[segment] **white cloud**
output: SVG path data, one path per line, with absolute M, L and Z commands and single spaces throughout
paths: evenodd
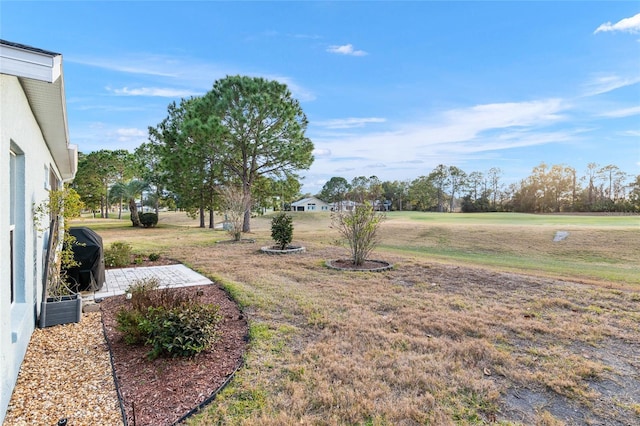
M 275 75 L 257 75 L 256 73 L 255 77 L 261 77 L 277 81 L 281 83 L 286 84 L 295 99 L 305 102 L 314 101 L 316 98 L 315 94 L 310 90 L 306 88 L 295 82 L 292 78 L 283 76 Z
M 118 128 L 113 131 L 107 130 L 105 134 L 107 139 L 112 139 L 117 140 L 118 144 L 122 144 L 125 146 L 135 146 L 139 145 L 147 140 L 148 135 L 147 130 L 136 128 Z
M 144 87 L 133 89 L 126 87 L 119 89 L 113 89 L 107 86 L 107 90 L 116 94 L 116 95 L 129 96 L 139 96 L 158 97 L 181 98 L 199 95 L 202 94 L 197 92 L 184 89 L 166 88 L 150 87 Z
M 354 56 L 364 56 L 368 54 L 368 53 L 362 50 L 354 50 L 353 44 L 347 44 L 345 45 L 332 45 L 327 48 L 327 52 L 332 53 L 347 55 Z
M 312 153 L 313 153 L 314 157 L 326 157 L 331 156 L 331 150 L 329 149 L 316 149 L 318 148 L 314 149 Z
M 607 22 L 599 26 L 594 32 L 594 34 L 601 32 L 611 32 L 616 31 L 632 33 L 640 33 L 640 13 L 631 17 L 623 19 L 614 24 Z
M 86 57 L 73 57 L 65 58 L 65 61 L 125 73 L 137 74 L 166 77 L 176 77 L 176 74 L 167 70 L 167 58 L 155 55 L 141 55 L 135 58 L 108 58 L 102 57 L 98 58 Z
M 312 124 L 331 129 L 333 129 L 361 128 L 370 123 L 382 123 L 387 122 L 385 118 L 374 117 L 358 118 L 352 118 L 338 119 L 334 119 L 322 121 L 317 121 Z
M 627 131 L 620 133 L 624 136 L 640 137 L 640 130 L 629 130 Z
M 616 110 L 600 114 L 600 116 L 604 117 L 619 118 L 632 116 L 636 115 L 640 115 L 640 106 L 635 106 L 637 107 L 633 107 Z
M 585 84 L 585 96 L 592 96 L 606 93 L 624 87 L 636 84 L 640 82 L 640 75 L 638 76 L 624 77 L 616 75 L 600 75 L 593 78 L 593 79 Z
M 571 106 L 561 99 L 546 99 L 534 101 L 486 104 L 449 110 L 430 115 L 428 120 L 397 125 L 395 129 L 379 132 L 371 132 L 355 135 L 327 136 L 313 139 L 317 149 L 331 149 L 331 156 L 316 158 L 313 170 L 323 170 L 327 173 L 346 173 L 372 164 L 381 167 L 380 160 L 384 159 L 387 169 L 415 170 L 416 177 L 434 160 L 444 163 L 454 163 L 462 158 L 492 155 L 500 151 L 523 147 L 557 143 L 567 143 L 576 139 L 577 131 L 545 130 L 546 126 L 553 126 L 567 118 L 564 114 Z
M 144 130 L 136 128 L 121 128 L 116 130 L 116 134 L 123 137 L 134 137 L 139 136 L 137 137 L 143 136 L 144 138 L 147 134 L 148 133 Z

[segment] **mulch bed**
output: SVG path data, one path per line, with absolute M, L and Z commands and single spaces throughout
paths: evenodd
M 161 358 L 151 361 L 146 357 L 150 347 L 126 345 L 116 328 L 117 324 L 115 318 L 119 309 L 128 303 L 124 295 L 105 299 L 101 304 L 102 317 L 114 362 L 117 379 L 124 403 L 128 424 L 137 426 L 150 425 L 171 425 L 212 396 L 217 390 L 239 366 L 247 344 L 247 321 L 236 305 L 217 284 L 210 285 L 178 288 L 172 290 L 198 294 L 198 300 L 204 303 L 211 303 L 220 306 L 219 313 L 224 317 L 219 326 L 221 336 L 211 349 L 203 352 L 192 358 Z
M 327 261 L 327 265 L 332 268 L 341 270 L 352 271 L 382 271 L 386 270 L 391 269 L 393 265 L 388 262 L 384 261 L 374 260 L 365 260 L 361 265 L 357 265 L 350 259 L 338 259 Z

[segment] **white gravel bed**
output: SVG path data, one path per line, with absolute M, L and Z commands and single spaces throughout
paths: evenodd
M 103 334 L 100 312 L 84 313 L 81 322 L 42 329 L 36 329 L 31 338 L 10 402 L 4 425 L 56 425 L 60 419 L 66 418 L 69 426 L 94 425 L 122 425 L 123 421 L 112 374 L 109 351 Z

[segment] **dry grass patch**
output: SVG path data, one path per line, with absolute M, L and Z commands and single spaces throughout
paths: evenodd
M 303 240 L 308 252 L 284 259 L 258 253 L 262 241 L 269 241 L 268 218 L 253 220 L 255 245 L 205 244 L 206 237 L 181 240 L 179 245 L 167 246 L 167 255 L 181 260 L 200 271 L 219 279 L 242 305 L 251 325 L 251 346 L 244 366 L 232 383 L 204 412 L 188 424 L 243 424 L 247 425 L 322 424 L 417 425 L 481 424 L 496 421 L 505 424 L 600 424 L 617 425 L 640 424 L 637 407 L 640 402 L 640 331 L 638 327 L 638 291 L 613 289 L 526 275 L 435 263 L 420 251 L 379 251 L 378 257 L 395 263 L 396 269 L 382 273 L 340 272 L 322 267 L 322 260 L 340 257 L 344 249 L 332 245 L 333 233 L 309 219 L 299 227 L 294 218 L 296 240 Z M 494 250 L 510 250 L 526 258 L 530 249 L 525 244 L 540 244 L 549 236 L 540 228 L 529 237 L 494 246 Z M 455 246 L 457 230 L 442 233 L 442 246 Z M 395 241 L 412 241 L 414 234 L 397 228 L 393 232 Z

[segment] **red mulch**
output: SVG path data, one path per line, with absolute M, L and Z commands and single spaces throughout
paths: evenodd
M 217 284 L 180 288 L 175 291 L 199 293 L 198 300 L 204 303 L 211 303 L 220 306 L 219 313 L 224 317 L 219 326 L 221 336 L 211 349 L 203 352 L 192 358 L 159 358 L 150 362 L 146 355 L 150 347 L 128 345 L 122 340 L 121 333 L 116 330 L 117 324 L 115 318 L 117 312 L 127 301 L 124 295 L 105 299 L 101 304 L 102 318 L 111 348 L 118 383 L 124 402 L 128 424 L 137 426 L 152 425 L 171 425 L 211 396 L 239 366 L 247 344 L 248 329 L 246 319 L 237 306 Z

